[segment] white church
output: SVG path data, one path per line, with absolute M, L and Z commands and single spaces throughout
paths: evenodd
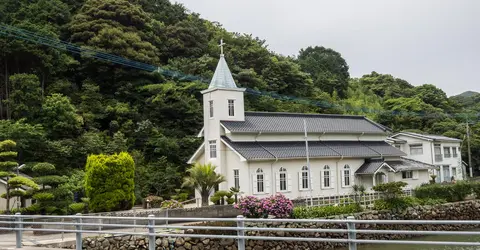
M 203 91 L 204 125 L 198 136 L 204 138 L 204 142 L 189 160 L 188 164 L 199 163 L 211 163 L 216 166 L 219 173 L 226 177 L 227 181 L 220 185 L 219 190 L 227 190 L 231 187 L 237 187 L 245 195 L 264 197 L 277 193 L 282 193 L 290 199 L 321 196 L 348 194 L 352 193 L 352 186 L 356 184 L 365 186 L 369 190 L 376 184 L 395 181 L 403 181 L 409 184 L 408 188 L 413 188 L 430 180 L 430 171 L 434 165 L 405 158 L 406 154 L 399 149 L 386 143 L 389 129 L 362 116 L 322 114 L 310 114 L 263 112 L 245 112 L 244 107 L 244 88 L 238 88 L 228 67 L 222 51 L 217 67 L 208 89 Z M 308 141 L 309 164 L 307 164 L 306 137 Z

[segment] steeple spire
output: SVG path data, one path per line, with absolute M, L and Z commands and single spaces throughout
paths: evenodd
M 219 46 L 221 51 L 220 58 L 218 63 L 214 74 L 209 86 L 209 89 L 218 88 L 231 88 L 236 89 L 237 87 L 230 70 L 224 57 L 223 51 L 225 43 L 223 41 L 221 38 Z

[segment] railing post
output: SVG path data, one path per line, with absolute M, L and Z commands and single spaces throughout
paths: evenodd
M 169 208 L 166 208 L 165 215 L 166 219 L 165 223 L 168 227 L 169 221 Z
M 239 228 L 244 228 L 244 218 L 242 215 L 238 215 L 237 218 L 237 234 L 239 237 L 243 237 L 244 235 L 244 230 Z M 238 238 L 238 250 L 245 250 L 245 239 L 243 238 Z
M 349 244 L 348 242 L 349 248 L 349 250 L 357 250 L 357 247 L 356 242 L 352 242 L 349 240 L 356 240 L 356 232 L 354 231 L 355 229 L 355 223 L 352 221 L 355 219 L 354 216 L 348 216 L 347 219 L 347 225 Z
M 22 248 L 22 236 L 23 230 L 22 232 L 23 227 L 21 215 L 20 213 L 16 213 L 15 215 L 15 219 L 16 225 L 15 224 L 16 230 L 16 248 Z
M 154 250 L 156 249 L 156 245 L 155 228 L 155 220 L 153 219 L 155 216 L 151 214 L 152 215 L 148 215 L 148 223 L 149 237 L 148 235 L 149 241 L 149 250 Z
M 78 213 L 76 214 L 77 218 L 75 218 L 76 223 L 75 228 L 77 232 L 76 233 L 76 250 L 82 250 L 83 246 L 82 237 L 82 232 L 81 234 L 82 227 L 81 222 L 82 224 L 82 218 L 79 217 L 83 214 L 80 213 Z

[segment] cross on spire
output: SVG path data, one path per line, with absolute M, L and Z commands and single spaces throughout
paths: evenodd
M 223 42 L 223 38 L 222 40 L 221 38 L 219 46 L 221 49 L 221 55 L 225 54 L 223 52 L 223 46 L 226 44 Z

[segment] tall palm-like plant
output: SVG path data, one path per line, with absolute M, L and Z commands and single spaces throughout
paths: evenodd
M 208 200 L 210 193 L 215 187 L 221 183 L 226 181 L 225 177 L 215 172 L 216 166 L 210 164 L 202 164 L 196 163 L 193 167 L 187 170 L 189 176 L 185 177 L 183 182 L 182 187 L 190 187 L 196 189 L 201 194 L 202 200 L 202 206 L 208 206 Z

